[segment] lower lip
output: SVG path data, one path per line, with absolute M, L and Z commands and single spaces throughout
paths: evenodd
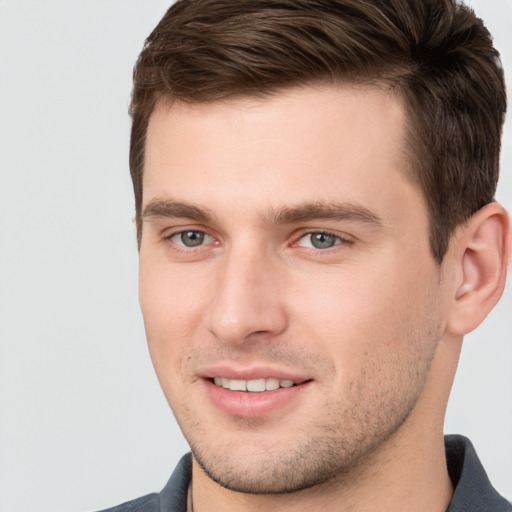
M 229 415 L 251 418 L 255 418 L 265 416 L 289 404 L 297 399 L 300 394 L 310 387 L 311 381 L 304 382 L 304 383 L 287 388 L 280 388 L 275 390 L 262 392 L 252 392 L 234 391 L 218 386 L 206 378 L 204 381 L 207 394 L 215 406 L 225 413 Z

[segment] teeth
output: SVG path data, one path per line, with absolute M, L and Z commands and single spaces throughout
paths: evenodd
M 234 391 L 242 391 L 259 392 L 275 390 L 281 387 L 286 388 L 292 387 L 295 383 L 291 380 L 286 380 L 288 379 L 281 380 L 274 378 L 264 378 L 248 380 L 234 379 L 229 379 L 222 377 L 215 377 L 213 380 L 216 385 Z
M 247 390 L 253 392 L 262 392 L 266 390 L 266 385 L 265 380 L 267 379 L 262 378 L 260 379 L 248 380 L 247 383 Z
M 274 378 L 268 378 L 270 379 L 266 379 L 266 390 L 275 390 L 279 388 L 279 380 Z
M 246 391 L 247 389 L 247 381 L 243 380 L 231 379 L 229 385 L 229 389 L 233 391 Z

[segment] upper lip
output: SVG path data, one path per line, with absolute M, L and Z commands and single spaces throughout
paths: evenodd
M 236 367 L 231 364 L 221 364 L 217 365 L 213 365 L 203 369 L 199 373 L 202 378 L 211 379 L 217 377 L 221 377 L 229 379 L 244 380 L 251 380 L 265 378 L 275 378 L 279 380 L 290 380 L 297 384 L 299 384 L 311 379 L 311 377 L 299 372 L 271 366 L 253 366 L 244 368 L 240 367 Z

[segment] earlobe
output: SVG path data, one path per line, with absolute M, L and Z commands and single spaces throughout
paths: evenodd
M 458 246 L 456 263 L 459 267 L 460 278 L 456 285 L 452 306 L 448 323 L 448 331 L 455 335 L 462 336 L 470 332 L 480 324 L 493 308 L 503 293 L 510 258 L 511 242 L 510 224 L 508 215 L 505 209 L 497 203 L 491 203 L 476 212 L 462 228 L 455 242 Z

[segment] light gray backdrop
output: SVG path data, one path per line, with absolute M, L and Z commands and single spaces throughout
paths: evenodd
M 127 113 L 133 64 L 144 40 L 169 5 L 165 0 L 0 0 L 0 511 L 5 512 L 73 512 L 103 508 L 161 488 L 186 447 L 159 388 L 150 363 L 137 298 L 137 255 L 133 222 L 133 201 L 127 163 L 129 124 Z M 492 479 L 500 491 L 512 499 L 512 289 L 509 281 L 505 297 L 483 327 L 467 337 L 448 413 L 446 430 L 471 436 Z M 474 0 L 473 4 L 493 32 L 512 83 L 512 2 L 508 0 Z M 503 151 L 503 177 L 498 198 L 512 210 L 512 132 L 510 116 Z

